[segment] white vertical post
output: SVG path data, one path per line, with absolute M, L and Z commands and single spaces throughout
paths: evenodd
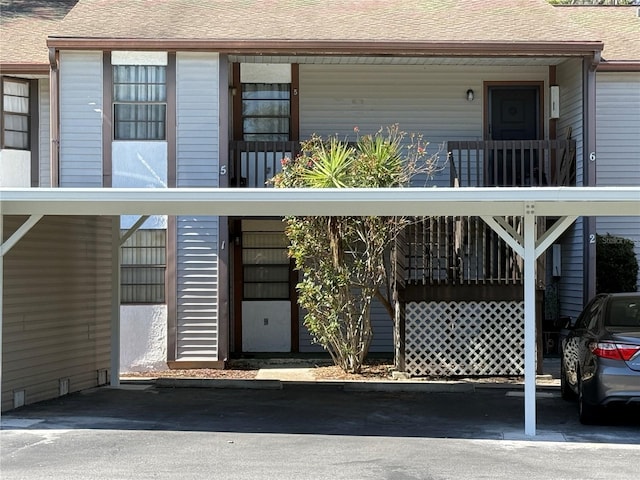
M 120 265 L 121 261 L 120 234 L 120 216 L 113 217 L 112 234 L 112 297 L 111 320 L 111 366 L 110 385 L 117 388 L 120 384 L 119 379 L 120 357 Z
M 2 362 L 2 346 L 3 338 L 2 340 L 3 320 L 3 298 L 4 294 L 3 285 L 4 267 L 3 262 L 4 256 L 2 252 L 0 252 L 0 391 L 2 391 L 2 371 L 3 367 Z M 2 208 L 0 202 L 0 245 L 1 247 L 4 241 L 3 232 L 3 227 L 4 217 L 2 213 Z
M 536 274 L 535 263 L 536 259 L 535 252 L 535 205 L 526 203 L 524 218 L 524 319 L 525 326 L 524 331 L 524 346 L 525 406 L 525 435 L 535 436 L 536 432 L 536 358 L 535 305 L 535 278 Z

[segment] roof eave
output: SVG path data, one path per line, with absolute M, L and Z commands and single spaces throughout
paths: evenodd
M 602 51 L 604 45 L 601 41 L 567 42 L 477 42 L 464 41 L 446 42 L 414 41 L 388 41 L 282 40 L 221 40 L 199 39 L 158 39 L 49 37 L 46 45 L 57 49 L 138 50 L 206 50 L 232 54 L 284 54 L 307 55 L 343 55 L 448 56 L 574 56 L 590 55 Z
M 634 61 L 603 61 L 598 64 L 597 69 L 598 72 L 640 72 L 640 60 L 636 60 Z
M 47 74 L 49 73 L 50 67 L 48 63 L 6 63 L 0 62 L 0 72 L 4 75 L 9 75 L 32 74 L 36 75 Z

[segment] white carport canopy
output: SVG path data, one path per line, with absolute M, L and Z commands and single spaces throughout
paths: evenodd
M 0 246 L 0 333 L 2 328 L 2 288 L 3 256 L 44 215 L 206 215 L 235 216 L 342 215 L 466 216 L 479 216 L 506 241 L 524 260 L 525 348 L 525 435 L 534 436 L 536 429 L 536 411 L 535 261 L 579 216 L 640 216 L 640 187 L 552 187 L 514 188 L 435 188 L 383 189 L 231 189 L 224 188 L 174 189 L 0 189 L 0 241 L 4 215 L 26 215 L 30 218 Z M 560 217 L 541 238 L 536 239 L 536 217 Z M 504 223 L 503 216 L 523 216 L 524 231 L 521 235 Z M 118 372 L 117 345 L 112 351 L 112 370 Z M 114 308 L 114 326 L 117 330 L 118 309 Z M 112 343 L 118 343 L 117 335 L 112 332 Z

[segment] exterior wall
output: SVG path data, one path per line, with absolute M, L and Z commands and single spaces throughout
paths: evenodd
M 394 351 L 393 338 L 393 323 L 380 301 L 374 300 L 372 304 L 371 313 L 373 336 L 369 351 L 373 353 L 391 353 Z M 325 351 L 320 345 L 313 343 L 311 335 L 303 323 L 304 319 L 304 312 L 301 311 L 299 317 L 299 351 L 302 353 L 318 353 Z
M 31 187 L 31 151 L 4 149 L 0 151 L 0 187 Z
M 435 154 L 445 141 L 462 140 L 480 140 L 484 138 L 483 123 L 483 81 L 547 81 L 548 67 L 507 67 L 434 65 L 416 66 L 362 65 L 303 65 L 299 68 L 300 82 L 300 136 L 305 139 L 314 133 L 322 135 L 336 134 L 355 140 L 354 129 L 356 125 L 361 133 L 374 133 L 381 128 L 397 123 L 403 131 L 424 135 L 424 139 L 430 142 L 428 151 Z M 428 185 L 449 186 L 449 170 L 445 167 Z M 475 99 L 470 103 L 466 98 L 467 89 L 474 89 Z M 439 156 L 442 166 L 446 159 L 446 153 L 443 149 Z M 425 178 L 417 181 L 424 186 Z
M 421 134 L 430 142 L 429 151 L 435 153 L 448 140 L 482 140 L 484 136 L 484 82 L 539 81 L 547 83 L 548 68 L 540 66 L 512 67 L 433 65 L 429 66 L 349 65 L 302 65 L 300 69 L 300 138 L 306 138 L 313 133 L 324 135 L 337 134 L 354 140 L 354 126 L 362 133 L 373 133 L 381 128 L 397 123 L 403 131 Z M 393 352 L 393 324 L 383 307 L 376 302 L 372 308 L 374 335 L 371 352 Z M 449 186 L 449 169 L 444 163 L 447 153 L 442 149 L 438 158 L 445 167 L 433 180 L 419 179 L 416 184 Z M 319 348 L 311 344 L 308 333 L 302 325 L 300 331 L 300 351 Z M 475 99 L 470 103 L 466 98 L 466 91 L 471 88 L 475 93 Z
M 167 309 L 166 305 L 127 305 L 120 308 L 120 372 L 128 372 L 162 370 L 167 368 Z
M 182 216 L 177 218 L 177 319 L 176 360 L 209 361 L 218 360 L 218 335 L 219 331 L 218 292 L 219 218 L 208 216 L 193 217 Z M 218 95 L 219 55 L 210 53 L 187 53 L 179 52 L 176 59 L 177 90 L 176 94 L 177 110 L 177 187 L 217 187 L 219 183 L 219 132 L 220 112 Z
M 72 392 L 97 386 L 99 381 L 106 383 L 110 366 L 111 283 L 111 217 L 73 217 L 49 216 L 44 218 L 4 257 L 3 352 L 2 411 L 14 408 L 14 394 L 24 392 L 24 403 L 32 403 L 60 396 L 60 379 L 68 380 L 68 391 Z M 5 217 L 5 233 L 7 237 L 23 222 L 25 218 Z
M 49 79 L 40 79 L 38 83 L 39 87 L 39 178 L 39 187 L 51 187 L 50 164 L 51 141 L 50 130 L 50 91 L 49 93 L 50 84 Z
M 103 187 L 103 180 L 102 128 L 103 96 L 103 61 L 102 52 L 60 52 L 60 187 Z
M 560 118 L 558 122 L 558 138 L 564 139 L 568 127 L 572 127 L 572 136 L 576 141 L 576 182 L 578 186 L 583 185 L 583 96 L 582 61 L 578 59 L 571 59 L 557 67 L 557 82 L 560 88 Z M 571 228 L 561 237 L 562 253 L 562 277 L 559 284 L 560 315 L 576 318 L 585 304 L 583 284 L 584 280 L 584 220 L 580 217 Z
M 640 186 L 640 73 L 597 73 L 597 103 L 596 114 L 597 136 L 597 172 L 596 177 L 598 186 Z M 630 239 L 634 242 L 636 255 L 640 262 L 640 219 L 636 217 L 598 217 L 597 222 L 597 233 L 602 234 L 608 233 Z M 637 285 L 640 286 L 640 272 Z

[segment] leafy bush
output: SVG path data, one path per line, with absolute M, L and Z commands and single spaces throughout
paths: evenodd
M 634 244 L 631 240 L 607 234 L 607 235 L 597 235 L 596 252 L 596 287 L 597 293 L 630 292 L 635 292 L 637 288 L 638 262 L 633 248 Z
M 372 337 L 370 311 L 372 298 L 379 298 L 391 316 L 395 318 L 392 279 L 389 256 L 393 242 L 409 220 L 403 217 L 307 216 L 287 218 L 286 233 L 290 242 L 289 254 L 295 261 L 295 267 L 305 275 L 297 287 L 299 293 L 298 302 L 306 312 L 304 323 L 317 343 L 330 353 L 335 364 L 347 372 L 358 373 L 367 354 Z M 407 186 L 412 176 L 418 174 L 432 174 L 436 167 L 436 158 L 426 155 L 425 145 L 419 137 L 405 135 L 394 126 L 373 135 L 360 136 L 355 144 L 340 140 L 335 137 L 323 138 L 316 136 L 302 143 L 302 153 L 296 158 L 282 160 L 282 171 L 271 180 L 276 188 L 374 188 Z M 381 292 L 386 284 L 386 295 Z

